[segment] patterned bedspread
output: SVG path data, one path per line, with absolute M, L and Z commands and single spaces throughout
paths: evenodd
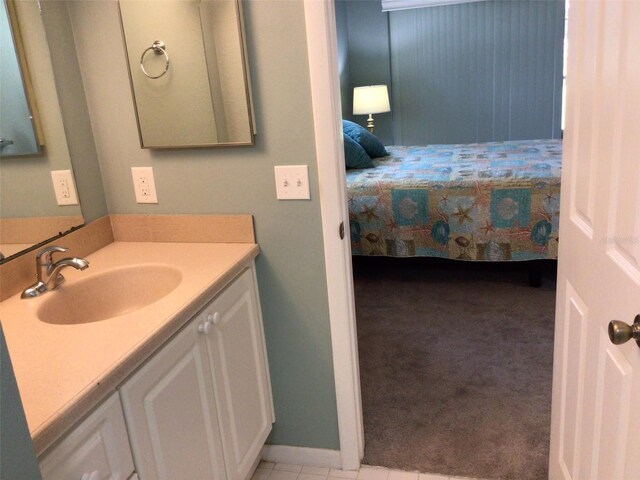
M 459 145 L 436 145 L 405 147 L 386 147 L 391 156 L 374 159 L 375 168 L 347 170 L 347 179 L 352 249 L 354 255 L 427 256 L 467 260 L 496 261 L 557 258 L 562 141 L 558 140 L 529 140 Z

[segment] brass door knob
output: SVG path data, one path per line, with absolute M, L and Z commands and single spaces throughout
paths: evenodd
M 625 343 L 634 338 L 640 348 L 640 315 L 636 315 L 633 325 L 630 325 L 624 322 L 616 320 L 613 320 L 609 323 L 608 330 L 609 337 L 612 343 L 618 345 Z

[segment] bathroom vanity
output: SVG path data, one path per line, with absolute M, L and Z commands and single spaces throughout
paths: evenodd
M 16 295 L 0 304 L 0 312 L 31 435 L 45 480 L 76 478 L 84 480 L 108 479 L 198 479 L 246 480 L 253 472 L 274 419 L 272 399 L 254 265 L 258 247 L 254 244 L 114 242 L 86 257 L 91 267 L 85 271 L 65 271 L 66 283 L 38 298 L 23 300 Z M 86 316 L 56 312 L 55 295 L 74 304 L 74 312 L 86 308 Z M 167 290 L 158 298 L 146 290 L 144 283 Z M 135 298 L 147 298 L 151 303 L 135 304 Z M 115 309 L 108 318 L 102 318 L 107 308 Z M 120 289 L 111 300 L 109 290 Z M 128 308 L 132 311 L 118 312 L 117 308 Z M 151 271 L 147 278 L 139 271 Z

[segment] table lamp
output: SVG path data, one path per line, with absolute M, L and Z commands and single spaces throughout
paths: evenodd
M 371 86 L 354 87 L 353 102 L 353 115 L 369 115 L 367 122 L 367 127 L 372 134 L 374 131 L 374 123 L 373 114 L 388 112 L 390 111 L 390 106 L 387 85 L 375 85 Z

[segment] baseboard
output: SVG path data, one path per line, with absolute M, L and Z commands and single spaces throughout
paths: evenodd
M 264 445 L 262 452 L 262 459 L 269 462 L 322 467 L 338 468 L 342 468 L 342 460 L 340 450 L 335 450 L 279 445 Z

